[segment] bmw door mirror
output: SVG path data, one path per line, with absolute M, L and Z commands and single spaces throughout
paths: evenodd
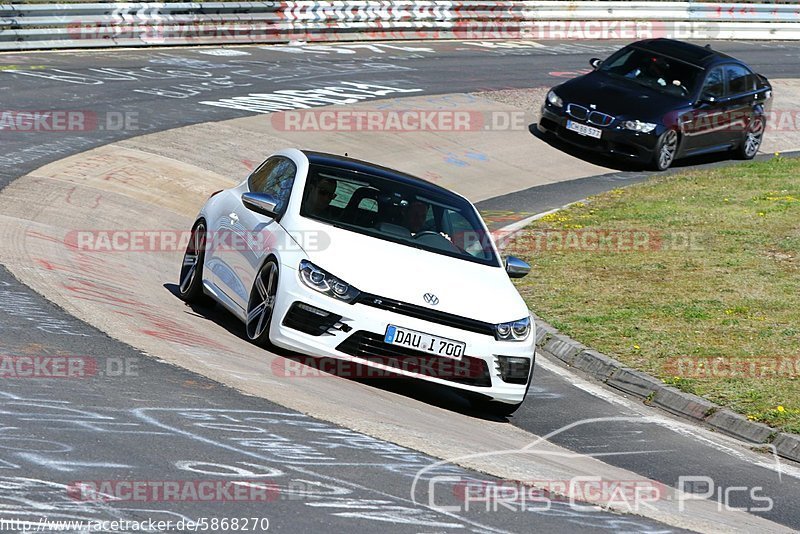
M 598 58 L 591 58 L 589 62 L 592 67 L 596 70 L 599 68 L 602 63 L 602 60 Z
M 242 195 L 242 201 L 245 207 L 252 211 L 274 218 L 278 216 L 277 209 L 278 200 L 273 196 L 268 194 L 262 193 L 247 192 Z
M 510 278 L 521 278 L 527 275 L 531 269 L 530 265 L 524 261 L 514 256 L 508 256 L 505 260 L 505 270 Z

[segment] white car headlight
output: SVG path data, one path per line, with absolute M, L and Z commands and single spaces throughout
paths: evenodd
M 547 101 L 551 104 L 557 107 L 563 107 L 563 100 L 552 90 L 550 90 L 547 95 Z
M 359 290 L 337 277 L 318 267 L 307 259 L 300 262 L 300 278 L 308 287 L 334 298 L 350 303 L 360 294 Z
M 625 121 L 623 125 L 626 129 L 630 130 L 644 133 L 648 133 L 654 130 L 658 126 L 654 123 L 650 123 L 644 122 L 637 120 L 632 121 Z
M 515 321 L 497 324 L 495 326 L 495 339 L 503 341 L 524 341 L 530 335 L 531 329 L 531 324 L 530 317 L 525 317 L 525 318 Z

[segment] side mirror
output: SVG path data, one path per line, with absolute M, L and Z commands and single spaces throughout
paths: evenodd
M 530 272 L 531 268 L 529 264 L 518 258 L 513 256 L 508 256 L 505 260 L 505 270 L 510 278 L 521 278 L 525 276 Z
M 591 58 L 589 62 L 590 64 L 595 70 L 599 68 L 603 61 L 601 59 L 597 58 Z
M 278 217 L 277 208 L 278 200 L 272 195 L 261 193 L 245 192 L 241 198 L 244 206 L 252 211 L 274 218 Z

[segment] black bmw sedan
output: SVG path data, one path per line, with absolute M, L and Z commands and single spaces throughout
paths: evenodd
M 629 44 L 605 60 L 591 59 L 594 71 L 551 88 L 543 105 L 538 129 L 577 146 L 640 162 L 656 170 L 665 170 L 678 158 L 710 152 L 730 151 L 743 160 L 754 158 L 760 146 L 772 97 L 772 88 L 768 80 L 740 61 L 710 48 L 668 39 L 652 39 Z

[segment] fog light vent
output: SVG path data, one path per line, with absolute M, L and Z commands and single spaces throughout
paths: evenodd
M 497 356 L 500 375 L 503 381 L 514 384 L 527 384 L 531 363 L 531 359 L 525 357 Z

